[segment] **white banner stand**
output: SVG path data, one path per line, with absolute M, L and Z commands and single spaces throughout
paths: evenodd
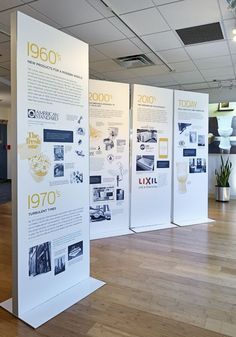
M 132 118 L 133 122 L 132 131 L 132 162 L 131 169 L 132 173 L 131 184 L 131 214 L 130 227 L 135 232 L 140 232 L 149 231 L 166 228 L 172 228 L 176 226 L 171 223 L 171 203 L 172 173 L 171 169 L 172 163 L 172 136 L 173 114 L 173 90 L 141 85 L 133 85 L 132 98 Z
M 213 222 L 208 217 L 208 95 L 199 93 L 180 91 L 176 90 L 174 93 L 174 136 L 173 149 L 174 153 L 173 160 L 173 195 L 172 218 L 172 222 L 179 226 L 186 226 L 195 224 Z
M 111 82 L 107 81 L 89 80 L 90 137 L 90 231 L 91 239 L 95 239 L 129 234 L 132 233 L 129 229 L 129 187 L 130 183 L 129 160 L 129 93 L 129 84 Z
M 1 307 L 7 310 L 34 328 L 36 328 L 104 285 L 103 282 L 90 277 L 90 248 L 89 225 L 89 137 L 88 114 L 88 45 L 66 34 L 18 12 L 13 14 L 11 34 L 12 114 L 11 118 L 13 154 L 13 191 L 12 196 L 13 214 L 12 218 L 13 226 L 13 295 L 12 299 L 1 303 Z

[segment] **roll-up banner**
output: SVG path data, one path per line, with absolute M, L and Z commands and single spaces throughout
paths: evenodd
M 14 153 L 13 200 L 13 299 L 3 303 L 2 306 L 24 321 L 35 328 L 39 326 L 100 287 L 103 283 L 90 277 L 89 228 L 89 139 L 88 116 L 88 45 L 66 34 L 18 12 L 12 18 L 12 95 L 12 128 L 14 135 L 13 149 Z
M 169 228 L 174 226 L 170 223 L 171 211 L 171 187 L 172 170 L 171 172 L 172 142 L 173 96 L 173 91 L 166 89 L 140 85 L 134 85 L 132 89 L 132 117 L 133 121 L 132 132 L 132 175 L 131 198 L 131 228 L 137 231 L 143 231 L 161 228 Z
M 127 84 L 103 81 L 89 80 L 90 130 L 90 228 L 91 238 L 98 238 L 125 234 L 129 233 L 129 148 L 129 85 Z
M 208 217 L 208 94 L 180 91 L 174 91 L 174 141 L 173 180 L 173 210 L 172 217 L 173 223 L 182 226 L 212 221 Z

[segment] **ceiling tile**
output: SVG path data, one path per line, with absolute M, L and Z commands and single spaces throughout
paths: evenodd
M 7 61 L 11 60 L 10 59 L 10 43 L 8 42 L 3 42 L 5 43 L 0 43 L 0 63 Z
M 22 5 L 22 1 L 18 0 L 1 0 L 0 3 L 0 11 L 1 11 L 11 8 L 18 6 L 21 6 Z
M 128 27 L 127 28 L 125 24 L 116 17 L 113 17 L 108 19 L 108 21 L 111 23 L 120 31 L 128 38 L 136 37 L 135 36 L 135 35 Z
M 101 44 L 96 46 L 96 49 L 109 57 L 114 58 L 125 56 L 141 54 L 142 52 L 141 50 L 130 41 L 126 39 L 126 40 L 119 41 Z
M 223 19 L 227 19 L 234 18 L 234 13 L 233 15 L 232 9 L 231 11 L 228 7 L 228 4 L 226 0 L 219 0 L 220 8 L 222 15 Z
M 164 65 L 155 65 L 151 66 L 143 67 L 139 68 L 135 68 L 131 70 L 130 71 L 140 77 L 145 76 L 157 76 L 157 75 L 169 73 L 169 72 L 168 68 Z
M 178 62 L 185 61 L 189 60 L 189 57 L 186 52 L 184 48 L 176 48 L 178 49 L 174 49 L 163 51 L 161 51 L 160 55 L 168 62 Z
M 119 70 L 121 71 L 105 72 L 107 73 L 103 75 L 110 79 L 118 81 L 121 81 L 132 78 L 136 78 L 137 76 L 137 75 L 131 72 L 129 71 L 131 70 Z
M 186 90 L 197 90 L 202 89 L 209 88 L 209 86 L 207 82 L 203 82 L 205 83 L 189 84 L 183 85 L 183 88 Z
M 27 5 L 23 5 L 25 6 L 20 7 L 20 11 L 27 15 L 28 15 L 40 21 L 50 25 L 56 28 L 60 28 L 60 25 L 59 25 L 48 17 L 42 14 L 35 10 L 31 7 Z M 15 12 L 15 9 L 11 9 L 13 10 L 3 11 L 5 12 L 0 12 L 0 23 L 7 27 L 8 32 L 10 32 L 10 16 L 12 12 Z
M 10 41 L 10 37 L 4 34 L 0 33 L 0 43 L 3 42 Z
M 177 37 L 176 37 L 172 31 L 167 31 L 169 32 L 165 32 L 148 35 L 143 37 L 143 40 L 149 45 L 150 45 L 153 50 L 159 51 L 163 50 L 172 49 L 176 48 L 181 47 L 181 44 Z
M 70 32 L 77 37 L 85 42 L 93 45 L 95 44 L 99 44 L 112 41 L 125 39 L 126 38 L 124 34 L 123 34 L 110 23 L 107 19 L 103 19 L 103 20 L 96 21 L 88 23 L 83 24 L 66 29 L 64 30 Z
M 106 0 L 106 2 L 113 10 L 119 14 L 127 13 L 130 12 L 144 9 L 149 7 L 153 7 L 153 2 L 150 0 Z
M 45 15 L 49 17 L 63 27 L 75 25 L 103 18 L 103 16 L 88 3 L 84 0 L 72 0 L 68 1 L 60 0 L 40 0 L 35 2 L 30 5 L 31 6 Z
M 117 63 L 112 60 L 108 59 L 110 60 L 106 60 L 97 62 L 90 63 L 90 67 L 93 71 L 105 73 L 110 71 L 114 71 L 123 70 L 123 68 L 117 64 Z
M 170 63 L 170 65 L 175 71 L 176 72 L 185 72 L 197 70 L 195 64 L 190 60 L 186 61 L 173 63 Z
M 108 58 L 105 56 L 94 48 L 95 47 L 89 47 L 89 60 L 90 62 L 94 62 L 104 60 Z
M 221 19 L 220 12 L 218 4 L 216 0 L 186 0 L 184 1 L 176 2 L 162 6 L 158 7 L 160 11 L 164 17 L 173 29 L 177 29 L 196 26 L 205 24 L 219 21 Z
M 199 71 L 192 71 L 188 72 L 176 73 L 171 73 L 171 75 L 179 84 L 183 84 L 194 83 L 204 82 L 204 79 Z
M 142 78 L 147 81 L 151 84 L 160 85 L 173 85 L 178 84 L 174 78 L 172 77 L 170 73 L 166 74 L 161 74 L 157 76 L 143 76 Z
M 220 56 L 218 57 L 213 57 L 209 58 L 199 59 L 194 60 L 194 62 L 198 68 L 199 69 L 208 69 L 222 67 L 232 66 L 231 56 Z
M 153 1 L 157 6 L 161 5 L 165 5 L 171 3 L 185 1 L 183 0 L 153 0 Z
M 6 69 L 1 67 L 1 63 L 0 66 L 0 76 L 3 77 L 9 77 L 10 73 L 10 71 Z
M 139 38 L 135 37 L 136 38 L 131 38 L 130 41 L 131 41 L 141 50 L 146 53 L 150 53 L 150 50 Z
M 0 66 L 5 68 L 9 70 L 11 69 L 11 65 L 10 61 L 6 61 L 4 62 L 0 62 Z
M 221 67 L 223 68 L 211 69 L 205 69 L 201 70 L 201 72 L 204 77 L 207 81 L 218 80 L 222 80 L 231 79 L 235 77 L 233 69 L 233 67 Z
M 229 50 L 226 41 L 222 41 L 218 42 L 206 43 L 185 47 L 185 49 L 192 59 L 197 59 L 211 57 L 221 56 L 225 55 L 229 55 Z
M 236 29 L 236 20 L 234 19 L 228 19 L 230 20 L 225 20 L 223 21 L 223 25 L 226 37 L 228 39 L 232 40 L 234 35 L 233 35 L 232 31 L 235 27 Z
M 145 35 L 154 33 L 159 32 L 166 31 L 170 29 L 169 27 L 162 17 L 157 8 L 151 8 L 140 11 L 131 13 L 124 15 L 121 16 L 124 21 L 139 35 Z
M 232 41 L 229 41 L 229 44 L 230 50 L 232 54 L 236 54 L 236 42 Z M 236 56 L 235 55 L 231 56 L 233 57 L 234 60 Z
M 163 63 L 155 54 L 151 52 L 152 53 L 147 53 L 145 54 L 153 63 L 157 65 L 159 64 L 163 64 Z M 159 53 L 158 54 L 159 56 Z
M 113 15 L 110 9 L 105 6 L 100 0 L 87 0 L 88 3 L 93 7 L 102 15 L 106 18 L 110 17 L 114 16 Z

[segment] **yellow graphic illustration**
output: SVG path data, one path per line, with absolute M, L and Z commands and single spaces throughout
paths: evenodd
M 101 137 L 102 134 L 101 131 L 95 128 L 90 125 L 90 137 L 94 139 L 97 138 Z
M 49 169 L 51 164 L 49 159 L 47 156 L 42 153 L 39 154 L 30 158 L 29 159 L 29 164 L 31 173 L 33 177 L 36 181 L 40 181 L 44 178 L 43 177 L 47 175 Z
M 18 147 L 18 152 L 21 160 L 28 160 L 30 172 L 35 181 L 38 182 L 42 181 L 43 179 L 47 174 L 51 165 L 50 159 L 44 154 L 41 151 L 41 146 L 42 142 L 39 135 L 38 135 L 33 132 L 28 132 L 28 134 L 26 138 L 26 143 L 20 144 Z

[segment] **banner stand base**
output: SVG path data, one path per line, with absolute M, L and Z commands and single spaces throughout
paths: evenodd
M 21 314 L 18 318 L 35 329 L 42 325 L 59 314 L 86 297 L 104 285 L 105 283 L 96 279 L 90 277 L 63 292 L 57 296 L 27 312 Z M 0 307 L 4 309 L 13 314 L 12 309 L 12 299 L 7 300 L 7 301 L 0 303 Z
M 176 225 L 175 225 L 171 223 L 165 223 L 167 224 L 154 225 L 138 227 L 131 227 L 132 231 L 137 232 L 135 233 L 140 233 L 145 232 L 159 230 L 161 229 L 176 228 Z
M 208 218 L 200 218 L 202 219 L 198 219 L 186 221 L 180 221 L 172 222 L 176 225 L 181 227 L 195 225 L 199 224 L 215 222 L 215 220 Z

